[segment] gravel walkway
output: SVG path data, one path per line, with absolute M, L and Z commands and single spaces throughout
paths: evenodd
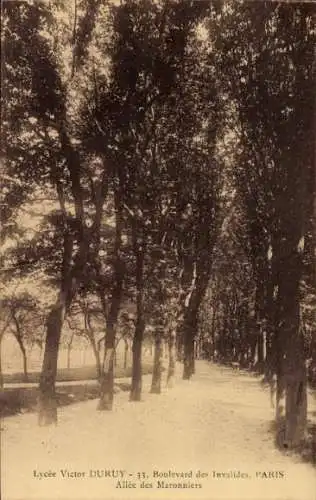
M 150 499 L 261 500 L 316 500 L 316 471 L 311 465 L 302 463 L 296 457 L 284 455 L 275 449 L 270 428 L 273 412 L 269 405 L 269 394 L 261 387 L 257 378 L 201 361 L 197 363 L 197 373 L 191 381 L 182 381 L 179 376 L 173 389 L 164 389 L 161 395 L 149 394 L 150 375 L 144 377 L 143 401 L 139 403 L 128 403 L 128 392 L 120 392 L 116 395 L 114 411 L 110 413 L 96 412 L 96 400 L 80 403 L 60 409 L 58 427 L 37 428 L 35 414 L 28 414 L 6 418 L 2 423 L 2 491 L 4 500 L 127 499 Z

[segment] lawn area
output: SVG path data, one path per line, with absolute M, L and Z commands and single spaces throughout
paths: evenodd
M 95 365 L 85 365 L 87 366 L 68 368 L 59 368 L 57 372 L 57 381 L 60 382 L 79 381 L 88 380 L 96 380 L 97 378 L 96 369 Z M 25 384 L 23 372 L 15 372 L 17 373 L 3 374 L 4 384 Z M 130 366 L 125 369 L 121 366 L 117 366 L 115 370 L 116 378 L 127 377 L 131 376 L 131 368 Z M 39 383 L 40 372 L 38 371 L 33 371 L 28 374 L 28 383 Z M 145 365 L 144 368 L 148 369 L 148 365 Z
M 79 402 L 98 398 L 99 394 L 99 387 L 96 378 L 96 368 L 93 366 L 85 366 L 68 369 L 64 368 L 58 370 L 57 381 L 57 402 L 58 406 L 64 406 Z M 23 381 L 23 372 L 15 373 L 4 375 L 4 384 L 17 384 L 17 387 L 5 387 L 0 393 L 0 417 L 7 417 L 19 413 L 34 412 L 37 408 L 38 388 L 32 385 L 39 382 L 39 372 L 30 372 L 29 379 L 30 386 Z M 131 377 L 132 368 L 117 367 L 115 374 L 116 383 L 114 388 L 116 392 L 129 390 L 130 384 L 126 382 L 118 381 L 122 378 Z M 152 372 L 152 363 L 143 363 L 143 375 L 148 374 Z

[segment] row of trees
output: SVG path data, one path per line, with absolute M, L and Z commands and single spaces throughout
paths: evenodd
M 99 365 L 100 391 L 99 409 L 112 409 L 113 401 L 114 358 L 118 324 L 127 304 L 134 304 L 133 339 L 133 368 L 130 400 L 141 399 L 141 358 L 143 339 L 148 325 L 154 329 L 155 350 L 152 392 L 160 393 L 162 340 L 168 337 L 170 357 L 168 379 L 173 380 L 176 348 L 183 354 L 183 377 L 188 380 L 194 372 L 194 347 L 198 334 L 203 335 L 224 360 L 230 357 L 246 364 L 256 353 L 259 367 L 277 376 L 279 401 L 285 390 L 285 441 L 290 447 L 301 439 L 306 421 L 306 372 L 300 312 L 313 293 L 315 229 L 312 225 L 315 184 L 314 138 L 315 134 L 314 89 L 315 80 L 313 6 L 255 2 L 129 1 L 76 0 L 73 7 L 56 0 L 48 3 L 5 2 L 3 29 L 5 52 L 4 81 L 5 93 L 5 169 L 2 214 L 4 239 L 9 242 L 3 256 L 4 280 L 23 279 L 31 273 L 39 287 L 45 279 L 58 295 L 47 314 L 44 357 L 40 386 L 39 422 L 44 425 L 56 421 L 55 384 L 59 346 L 63 325 L 77 301 L 92 297 L 104 320 L 104 352 Z M 39 210 L 43 211 L 31 231 L 22 225 L 23 213 Z

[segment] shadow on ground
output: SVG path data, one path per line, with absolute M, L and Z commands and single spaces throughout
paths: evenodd
M 76 372 L 77 378 L 73 375 L 76 369 L 72 370 L 73 377 L 71 380 L 69 372 L 62 381 L 68 383 L 64 385 L 59 384 L 56 388 L 57 405 L 60 407 L 97 398 L 99 397 L 99 385 L 94 376 L 95 384 L 91 382 L 91 378 L 82 379 L 83 373 L 87 373 L 86 366 L 84 369 L 80 369 Z M 0 393 L 0 416 L 1 418 L 23 413 L 33 412 L 37 411 L 38 387 L 27 387 L 24 382 L 22 387 L 11 387 L 2 389 Z M 130 383 L 118 380 L 124 377 L 131 377 L 131 368 L 125 369 L 122 368 L 117 370 L 115 378 L 114 389 L 115 392 L 130 391 Z M 143 375 L 152 373 L 152 365 L 143 365 Z M 10 378 L 10 382 L 14 381 L 16 383 L 21 382 L 21 377 L 18 377 L 19 374 L 13 374 Z M 34 383 L 39 380 L 39 374 L 30 374 L 29 381 Z M 59 373 L 59 381 L 61 381 L 61 374 Z M 5 383 L 9 383 L 7 377 Z M 78 380 L 83 382 L 78 384 Z M 68 382 L 75 382 L 72 384 Z M 90 383 L 84 383 L 90 381 Z

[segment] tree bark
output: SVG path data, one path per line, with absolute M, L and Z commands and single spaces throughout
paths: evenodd
M 136 302 L 137 314 L 135 330 L 133 342 L 133 355 L 132 378 L 132 382 L 130 396 L 130 401 L 141 401 L 142 383 L 142 368 L 141 364 L 142 352 L 142 344 L 145 327 L 144 316 L 144 306 L 143 302 L 144 294 L 144 249 L 135 249 L 136 259 Z
M 151 389 L 150 392 L 156 394 L 161 394 L 161 388 L 162 366 L 162 359 L 163 353 L 161 332 L 157 332 L 155 338 L 155 343 L 154 360 Z
M 198 312 L 195 307 L 190 307 L 190 303 L 184 314 L 183 330 L 184 350 L 184 361 L 183 374 L 183 380 L 188 380 L 195 372 L 195 340 L 197 332 L 197 316 Z
M 279 288 L 277 305 L 278 309 L 277 314 L 277 341 L 276 345 L 277 351 L 277 403 L 276 416 L 278 427 L 282 426 L 284 417 L 284 431 L 282 435 L 282 443 L 284 447 L 293 448 L 299 445 L 303 439 L 307 421 L 307 379 L 302 338 L 300 336 L 300 307 L 299 286 L 301 271 L 301 259 L 297 249 L 297 244 L 288 241 L 285 249 L 280 244 L 281 254 L 278 260 L 278 278 Z M 281 404 L 283 393 L 285 401 L 285 408 L 281 408 Z
M 71 275 L 71 264 L 73 245 L 73 237 L 67 232 L 64 233 L 64 251 L 62 269 L 62 281 L 57 301 L 52 307 L 47 318 L 45 348 L 39 387 L 38 414 L 38 422 L 40 426 L 44 426 L 53 424 L 57 424 L 57 402 L 55 390 L 55 384 L 57 372 L 57 368 L 59 347 L 62 328 L 66 312 L 71 303 L 73 295 L 73 279 Z
M 169 334 L 169 362 L 168 367 L 167 382 L 167 386 L 171 389 L 174 385 L 175 378 L 176 360 L 176 330 L 172 329 Z
M 183 380 L 189 380 L 194 373 L 195 371 L 194 347 L 194 338 L 190 332 L 189 332 L 185 335 L 184 348 L 184 359 L 183 376 Z
M 70 369 L 71 363 L 71 354 L 73 341 L 74 335 L 73 333 L 71 336 L 71 338 L 67 345 L 67 369 Z
M 57 425 L 57 402 L 55 390 L 55 383 L 57 372 L 58 353 L 62 327 L 66 308 L 65 297 L 61 292 L 59 300 L 52 308 L 48 316 L 47 323 L 47 328 L 44 357 L 40 379 L 39 389 L 38 422 L 40 426 L 49 425 L 53 423 Z
M 114 347 L 109 347 L 109 345 L 106 349 L 103 366 L 103 368 L 100 380 L 100 397 L 99 402 L 97 408 L 100 411 L 105 411 L 103 410 L 111 411 L 113 407 L 114 393 L 114 355 L 115 351 Z
M 129 347 L 128 340 L 126 339 L 124 339 L 124 360 L 123 365 L 125 370 L 127 369 L 128 361 L 128 357 Z
M 3 375 L 2 366 L 2 346 L 3 334 L 0 334 L 0 388 L 2 389 L 4 385 Z
M 114 256 L 115 254 L 114 271 L 114 285 L 112 291 L 112 295 L 110 309 L 106 323 L 105 349 L 105 353 L 100 382 L 100 398 L 98 406 L 98 410 L 105 410 L 109 411 L 113 409 L 114 389 L 114 377 L 115 353 L 116 345 L 115 347 L 116 327 L 122 299 L 124 274 L 123 263 L 120 254 L 122 239 L 122 208 L 117 192 L 115 195 L 116 222 L 115 243 Z M 104 295 L 100 295 L 104 316 L 106 319 L 107 310 Z
M 15 337 L 19 346 L 20 350 L 22 354 L 23 364 L 23 376 L 24 382 L 28 382 L 28 376 L 27 361 L 27 357 L 26 350 L 24 346 L 23 341 L 19 333 Z
M 90 342 L 95 358 L 96 363 L 96 367 L 97 379 L 100 381 L 102 369 L 101 371 L 101 364 L 100 353 L 98 349 L 92 332 L 91 331 L 88 335 L 88 338 Z

